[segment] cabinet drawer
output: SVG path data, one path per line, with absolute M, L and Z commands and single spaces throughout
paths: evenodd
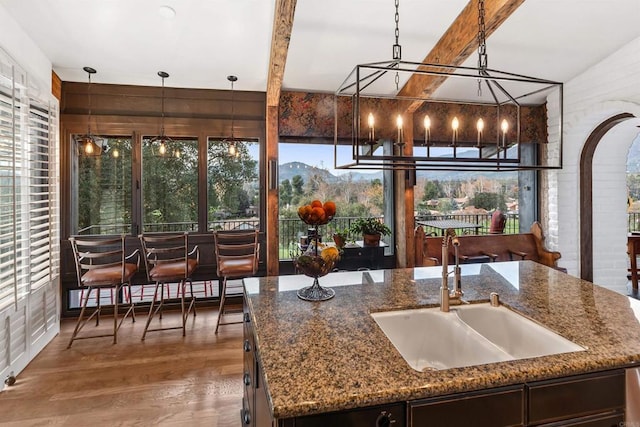
M 547 381 L 528 385 L 528 410 L 530 423 L 536 423 L 549 422 L 617 410 L 623 410 L 625 406 L 625 376 L 624 371 L 613 371 L 608 373 L 592 374 Z
M 411 426 L 469 426 L 471 421 L 473 426 L 518 426 L 524 424 L 524 390 L 522 386 L 502 388 L 485 391 L 453 395 L 448 397 L 409 402 L 408 412 Z
M 399 403 L 373 407 L 363 408 L 323 414 L 300 417 L 296 418 L 292 424 L 282 424 L 288 427 L 292 426 L 299 427 L 327 427 L 331 426 L 348 427 L 367 427 L 371 426 L 402 427 L 406 426 L 405 417 L 405 409 L 403 404 Z
M 537 425 L 540 427 L 617 427 L 624 426 L 625 417 L 623 412 L 618 412 L 614 413 L 610 413 L 562 421 L 549 424 Z

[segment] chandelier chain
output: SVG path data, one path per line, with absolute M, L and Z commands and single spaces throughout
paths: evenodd
M 485 17 L 484 0 L 478 0 L 478 67 L 480 72 L 485 71 L 488 65 L 488 59 L 486 51 L 486 36 Z M 478 96 L 482 96 L 481 80 L 478 80 Z
M 399 0 L 395 0 L 395 43 L 393 46 L 393 60 L 399 62 L 401 59 L 401 47 L 399 43 Z M 397 71 L 395 75 L 395 80 L 396 90 L 399 90 L 399 75 Z
M 399 47 L 399 0 L 395 0 L 395 45 Z M 401 59 L 399 58 L 395 58 L 395 56 L 394 55 L 394 59 Z

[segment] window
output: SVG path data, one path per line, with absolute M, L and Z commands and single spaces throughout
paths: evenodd
M 257 141 L 236 141 L 232 143 L 218 138 L 209 138 L 207 152 L 207 171 L 208 229 L 232 229 L 259 228 L 260 197 L 259 174 L 259 145 Z
M 336 217 L 320 231 L 330 236 L 331 230 L 345 229 L 358 217 L 373 217 L 386 218 L 386 222 L 392 229 L 392 202 L 385 203 L 384 190 L 385 185 L 391 185 L 391 174 L 380 171 L 364 170 L 360 171 L 331 169 L 334 163 L 334 145 L 323 144 L 279 143 L 279 236 L 280 240 L 279 251 L 280 259 L 289 259 L 295 255 L 297 245 L 301 237 L 307 234 L 307 226 L 298 218 L 297 207 L 317 199 L 322 201 L 333 200 L 337 206 Z M 340 156 L 350 155 L 351 147 L 346 145 L 337 147 Z M 362 236 L 350 236 L 351 240 L 362 240 Z M 385 236 L 384 240 L 388 242 L 393 241 L 393 236 Z M 392 251 L 391 244 L 387 251 Z
M 59 188 L 57 184 L 59 173 L 57 160 L 59 156 L 56 142 L 57 126 L 57 112 L 47 105 L 31 100 L 29 114 L 29 134 L 28 155 L 29 191 L 28 210 L 30 214 L 29 243 L 30 286 L 31 290 L 38 289 L 50 283 L 53 277 L 57 277 L 59 265 Z
M 30 98 L 24 83 L 26 79 L 16 67 L 6 66 L 0 60 L 0 313 L 7 314 L 1 310 L 12 306 L 17 307 L 33 292 L 56 282 L 58 273 L 59 244 L 58 151 L 56 134 L 57 124 L 57 104 Z M 55 301 L 53 305 L 55 317 Z
M 170 140 L 162 153 L 158 144 L 151 144 L 150 139 L 144 139 L 142 146 L 142 174 L 143 224 L 142 228 L 144 232 L 160 232 L 197 231 L 198 227 L 198 140 L 193 138 Z
M 20 372 L 59 331 L 59 217 L 58 118 L 57 101 L 33 97 L 27 85 L 28 75 L 0 49 L 0 321 L 3 326 L 0 330 L 0 375 L 5 376 Z
M 103 137 L 103 151 L 101 155 L 95 156 L 86 156 L 78 149 L 78 193 L 78 234 L 112 234 L 131 233 L 131 176 L 132 142 L 130 137 Z

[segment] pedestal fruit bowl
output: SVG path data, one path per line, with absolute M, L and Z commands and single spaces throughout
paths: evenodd
M 315 228 L 315 234 L 313 239 L 309 244 L 306 251 L 294 260 L 294 264 L 297 270 L 309 277 L 313 277 L 314 281 L 312 285 L 298 290 L 297 295 L 301 299 L 309 301 L 323 301 L 332 298 L 335 294 L 333 289 L 320 286 L 318 279 L 332 271 L 336 262 L 339 258 L 339 252 L 335 247 L 329 246 L 320 248 L 318 227 L 329 223 L 334 217 L 336 210 L 335 204 L 330 201 L 323 203 L 317 200 L 315 200 L 309 204 L 298 208 L 298 215 L 304 223 Z

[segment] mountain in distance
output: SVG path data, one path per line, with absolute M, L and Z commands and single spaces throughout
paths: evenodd
M 351 181 L 359 181 L 364 180 L 369 181 L 374 179 L 378 179 L 382 180 L 382 172 L 368 173 L 364 173 L 353 171 L 343 174 L 336 175 L 332 174 L 329 170 L 312 166 L 302 162 L 290 162 L 279 165 L 279 183 L 287 179 L 291 182 L 294 176 L 300 175 L 305 182 L 308 182 L 310 177 L 314 175 L 320 175 L 326 182 L 331 183 L 342 181 L 350 177 Z
M 333 175 L 329 170 L 308 165 L 302 162 L 291 162 L 279 165 L 279 181 L 281 182 L 287 178 L 290 182 L 295 175 L 301 175 L 304 181 L 308 182 L 310 176 L 317 174 L 321 175 L 327 182 L 334 183 L 346 179 L 350 173 L 352 181 L 380 179 L 381 181 L 383 175 L 381 171 L 373 173 L 364 173 L 356 171 L 351 171 L 345 174 Z M 422 179 L 445 181 L 465 181 L 469 179 L 469 174 L 473 174 L 475 177 L 482 176 L 493 180 L 510 179 L 517 176 L 517 172 L 513 171 L 494 172 L 488 171 L 482 171 L 482 172 L 458 170 L 459 171 L 417 171 L 417 178 Z M 629 150 L 627 164 L 627 173 L 640 173 L 640 138 L 639 136 Z M 476 155 L 473 151 L 458 153 L 458 157 L 470 157 Z
M 329 170 L 312 166 L 302 162 L 290 162 L 279 165 L 279 183 L 287 179 L 291 182 L 294 176 L 300 175 L 304 182 L 308 182 L 311 176 L 316 175 L 320 175 L 326 182 L 331 183 L 343 182 L 349 178 L 353 181 L 370 181 L 376 179 L 383 180 L 383 171 L 365 173 L 356 171 L 350 171 L 346 173 L 337 175 L 332 174 Z M 459 170 L 460 171 L 417 171 L 417 178 L 421 179 L 445 181 L 467 181 L 472 173 L 474 178 L 481 176 L 494 180 L 508 179 L 512 179 L 517 176 L 517 172 L 510 171 L 500 172 L 496 172 L 484 171 L 480 172 Z

